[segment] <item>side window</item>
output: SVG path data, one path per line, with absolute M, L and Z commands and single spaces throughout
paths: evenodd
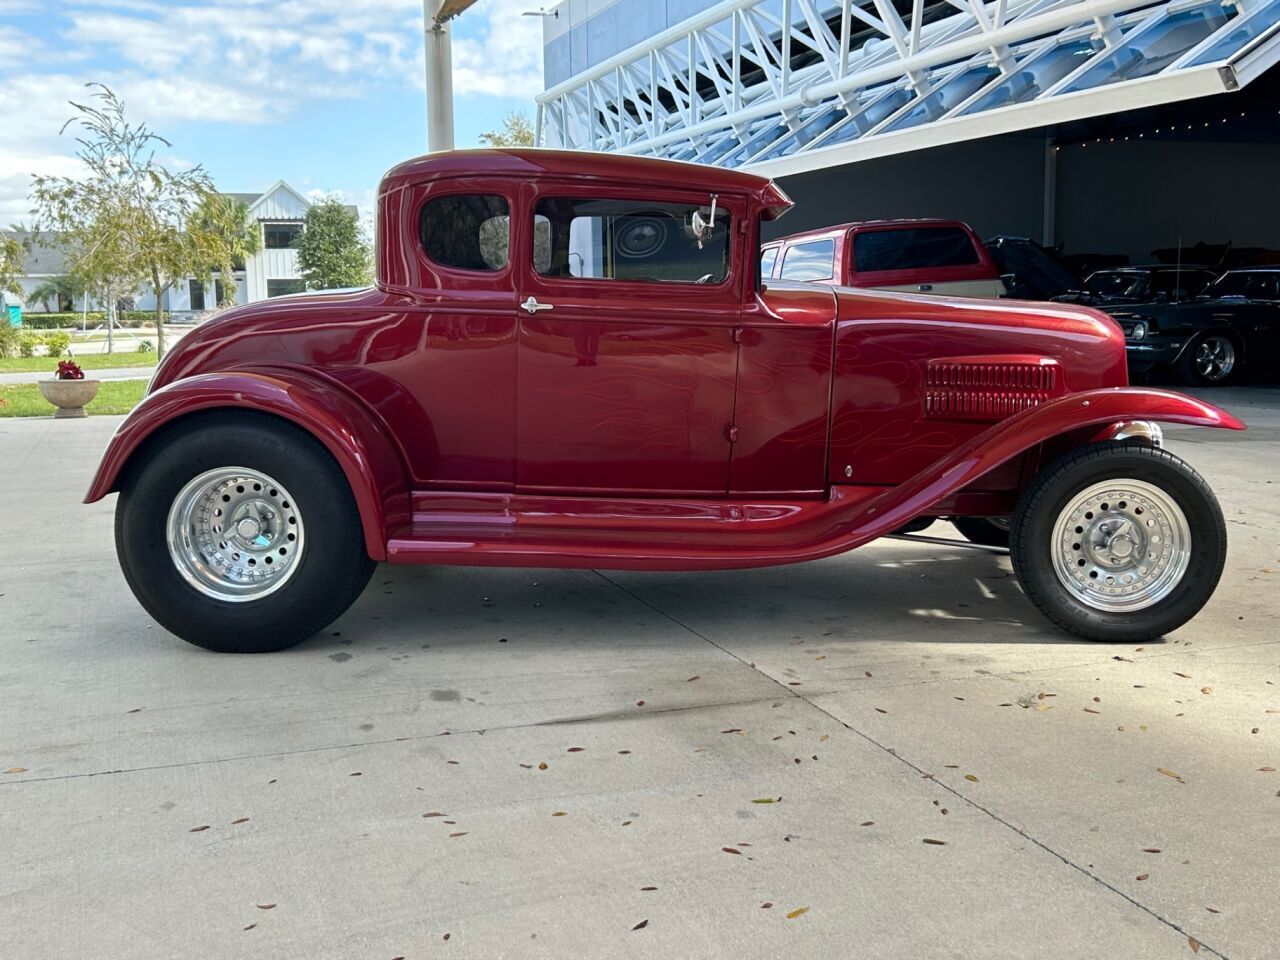
M 927 227 L 921 228 L 875 230 L 857 233 L 854 242 L 855 269 L 859 272 L 872 272 L 973 265 L 979 262 L 978 254 L 971 239 L 965 231 L 954 227 Z
M 419 236 L 422 249 L 431 260 L 439 265 L 456 269 L 493 272 L 503 270 L 509 262 L 510 230 L 509 204 L 504 197 L 496 195 L 466 194 L 439 197 L 424 203 L 419 215 Z
M 603 199 L 545 198 L 538 202 L 534 217 L 534 269 L 543 276 L 611 280 L 718 284 L 728 276 L 730 260 L 730 214 L 722 208 L 716 209 L 713 221 L 711 205 Z
M 762 253 L 760 264 L 760 275 L 761 279 L 768 279 L 772 277 L 780 248 L 774 247 L 766 250 Z
M 788 247 L 783 257 L 781 279 L 808 281 L 829 280 L 834 278 L 835 239 L 826 239 L 796 244 Z

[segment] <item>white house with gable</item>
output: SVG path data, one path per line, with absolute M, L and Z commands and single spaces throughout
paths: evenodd
M 303 222 L 311 202 L 281 179 L 262 194 L 234 193 L 229 195 L 247 205 L 249 218 L 260 232 L 260 250 L 245 261 L 243 271 L 236 271 L 235 303 L 246 303 L 303 291 L 304 287 L 298 266 L 296 244 L 303 230 Z M 175 284 L 165 295 L 167 309 L 172 313 L 199 312 L 213 307 L 223 299 L 223 278 L 215 272 L 216 291 L 207 291 L 196 278 L 187 278 Z M 138 299 L 138 309 L 152 309 L 155 301 L 149 294 Z
M 232 193 L 228 195 L 247 205 L 249 219 L 260 233 L 259 252 L 248 258 L 242 268 L 235 272 L 234 303 L 243 304 L 303 291 L 296 246 L 304 227 L 304 220 L 311 203 L 305 196 L 281 179 L 263 193 Z M 25 265 L 26 274 L 18 279 L 25 295 L 20 301 L 27 313 L 44 313 L 45 306 L 28 295 L 42 282 L 68 272 L 70 268 L 65 252 L 55 246 L 34 244 L 28 252 Z M 214 290 L 207 290 L 194 276 L 178 280 L 163 296 L 163 306 L 172 314 L 197 314 L 213 308 L 224 299 L 224 279 L 215 271 Z M 143 288 L 134 297 L 136 310 L 154 310 L 155 299 L 151 293 Z M 49 303 L 50 309 L 79 309 L 83 304 Z M 30 241 L 26 233 L 11 233 L 23 241 Z M 99 309 L 99 304 L 91 303 L 89 309 Z M 354 215 L 358 212 L 354 206 L 347 206 Z

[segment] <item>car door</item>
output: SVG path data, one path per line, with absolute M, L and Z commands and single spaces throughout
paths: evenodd
M 517 488 L 521 491 L 592 495 L 665 496 L 723 496 L 727 490 L 737 351 L 734 332 L 741 315 L 744 239 L 738 228 L 746 211 L 743 198 L 720 196 L 713 201 L 709 194 L 549 180 L 526 185 L 525 213 L 533 227 L 521 263 L 517 406 Z
M 378 335 L 360 348 L 359 361 L 340 377 L 379 409 L 403 447 L 414 485 L 423 489 L 511 491 L 515 481 L 515 392 L 517 351 L 516 270 L 510 252 L 520 240 L 520 225 L 511 216 L 520 192 L 507 178 L 470 177 L 438 180 L 391 197 L 383 214 L 385 231 L 400 231 L 394 247 L 406 280 L 394 324 L 380 326 Z

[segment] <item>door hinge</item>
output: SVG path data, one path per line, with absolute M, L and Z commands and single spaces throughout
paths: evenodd
M 726 440 L 730 443 L 735 443 L 738 439 L 739 431 L 737 426 L 732 424 L 727 424 L 725 427 L 724 433 Z
M 731 335 L 732 342 L 736 344 L 741 344 L 743 339 L 743 329 L 741 326 L 733 328 Z

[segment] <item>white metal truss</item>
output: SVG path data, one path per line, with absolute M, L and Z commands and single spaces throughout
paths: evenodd
M 1239 89 L 1280 60 L 1280 0 L 745 0 L 726 0 L 544 92 L 538 99 L 538 138 L 544 145 L 674 158 L 782 174 Z

